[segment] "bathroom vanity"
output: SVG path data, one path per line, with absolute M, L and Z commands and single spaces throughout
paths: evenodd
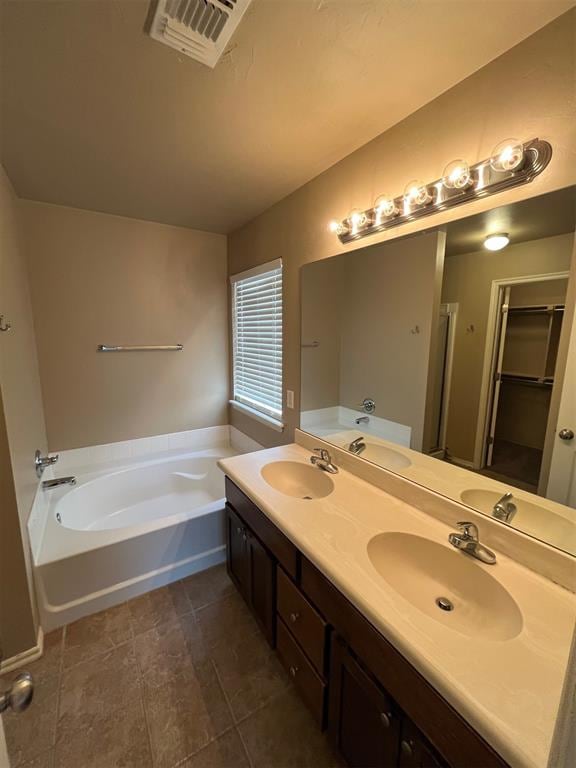
M 454 766 L 484 768 L 495 766 L 545 766 L 568 655 L 575 596 L 498 554 L 498 564 L 489 567 L 453 550 L 446 541 L 447 526 L 344 471 L 329 476 L 309 464 L 309 452 L 296 444 L 219 462 L 226 476 L 227 567 L 232 578 L 316 721 L 349 766 Z M 426 598 L 442 587 L 455 599 L 455 611 L 445 613 L 431 598 L 429 607 L 402 591 L 409 580 L 423 579 L 421 592 Z M 400 547 L 424 547 L 421 570 L 388 580 L 386 562 L 389 557 L 391 572 L 411 556 Z M 528 616 L 527 607 L 542 598 L 546 605 L 538 616 Z M 378 543 L 382 536 L 394 546 L 379 551 Z M 451 579 L 462 580 L 461 588 L 450 591 Z M 434 568 L 450 571 L 445 578 L 434 574 Z

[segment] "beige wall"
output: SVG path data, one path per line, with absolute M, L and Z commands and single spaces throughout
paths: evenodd
M 342 321 L 347 313 L 354 310 L 345 298 L 345 287 L 342 282 L 345 264 L 342 259 L 336 258 L 319 263 L 310 264 L 301 272 L 302 344 L 307 346 L 316 340 L 318 347 L 302 346 L 302 369 L 301 396 L 302 410 L 311 410 L 340 405 L 340 365 Z
M 21 201 L 20 212 L 29 266 L 49 448 L 55 450 L 92 445 L 227 423 L 228 374 L 227 361 L 226 242 L 225 236 L 57 206 Z M 97 344 L 167 344 L 184 343 L 183 352 L 96 353 Z
M 446 443 L 450 453 L 454 458 L 473 461 L 483 371 L 491 287 L 494 280 L 539 274 L 569 271 L 572 251 L 573 235 L 567 234 L 508 246 L 505 250 L 498 252 L 483 251 L 446 258 L 442 295 L 442 302 L 458 302 L 458 317 L 455 334 L 453 367 L 447 425 Z M 474 325 L 474 333 L 469 333 L 465 328 Z
M 1 390 L 0 392 L 0 641 L 4 658 L 8 659 L 33 647 L 36 643 L 36 633 L 24 554 L 23 539 L 19 523 L 11 460 Z
M 27 542 L 26 527 L 38 483 L 33 464 L 35 448 L 45 451 L 47 447 L 41 396 L 32 313 L 25 263 L 21 247 L 17 223 L 17 202 L 8 179 L 0 166 L 0 311 L 11 324 L 11 331 L 0 334 L 0 398 L 3 402 L 0 469 L 1 474 L 0 519 L 2 546 L 0 553 L 3 569 L 9 562 L 13 565 L 9 578 L 0 580 L 0 594 L 9 588 L 13 605 L 19 605 L 14 614 L 9 611 L 5 654 L 8 656 L 31 647 L 35 643 L 29 594 L 33 593 L 29 550 L 27 544 L 22 548 L 22 541 Z
M 342 317 L 340 368 L 340 403 L 350 408 L 357 408 L 366 396 L 375 400 L 376 407 L 375 415 L 412 428 L 411 447 L 422 450 L 432 329 L 439 302 L 438 280 L 443 260 L 443 234 L 433 233 L 374 247 L 345 259 L 342 300 L 346 307 Z M 437 245 L 442 240 L 440 251 Z
M 573 41 L 576 11 L 572 11 L 538 32 L 394 127 L 343 160 L 234 233 L 229 240 L 229 271 L 233 273 L 270 260 L 271 256 L 283 258 L 285 270 L 285 352 L 284 387 L 298 392 L 300 379 L 299 270 L 303 264 L 380 241 L 387 240 L 512 201 L 519 200 L 573 184 L 576 180 L 576 121 L 574 111 L 575 58 Z M 447 162 L 460 156 L 471 162 L 487 157 L 495 144 L 508 136 L 517 136 L 525 140 L 537 135 L 550 141 L 554 149 L 552 161 L 544 173 L 529 185 L 463 206 L 347 246 L 340 245 L 336 237 L 327 231 L 327 223 L 335 217 L 344 216 L 353 208 L 367 207 L 383 192 L 400 193 L 410 178 L 437 179 Z M 288 426 L 282 436 L 244 416 L 232 411 L 231 421 L 266 445 L 289 441 L 298 422 L 299 404 L 297 399 L 295 409 L 286 411 L 285 418 Z

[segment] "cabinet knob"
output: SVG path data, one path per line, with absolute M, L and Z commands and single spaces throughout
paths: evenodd
M 240 535 L 242 534 L 242 529 L 239 525 L 236 530 L 237 534 Z
M 243 541 L 246 542 L 247 540 L 247 532 L 244 530 L 242 534 Z
M 380 717 L 382 724 L 385 728 L 390 728 L 392 716 L 391 713 L 380 712 Z
M 298 672 L 298 667 L 296 666 L 291 666 L 289 669 L 289 673 L 292 678 L 295 678 Z
M 413 743 L 410 741 L 406 740 L 402 740 L 401 743 L 401 750 L 405 756 L 410 757 L 412 757 L 413 753 Z
M 298 612 L 295 612 L 291 613 L 289 618 L 290 618 L 291 623 L 296 623 L 300 616 Z

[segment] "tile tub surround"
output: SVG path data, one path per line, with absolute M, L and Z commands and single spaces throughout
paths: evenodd
M 295 499 L 273 490 L 262 478 L 261 468 L 272 461 L 297 461 L 309 465 L 310 451 L 294 444 L 220 461 L 225 472 L 302 552 L 403 655 L 508 763 L 525 768 L 543 768 L 547 763 L 564 680 L 576 613 L 576 596 L 517 563 L 497 548 L 498 563 L 493 567 L 474 562 L 476 567 L 487 571 L 512 595 L 522 613 L 523 625 L 516 637 L 498 642 L 480 636 L 462 635 L 423 613 L 395 592 L 371 565 L 366 546 L 373 536 L 390 530 L 423 536 L 449 548 L 447 537 L 452 528 L 424 512 L 341 469 L 338 474 L 330 476 L 335 488 L 329 496 L 312 500 Z
M 47 635 L 43 658 L 28 666 L 37 683 L 37 696 L 27 713 L 5 716 L 5 726 L 12 768 L 284 768 L 328 768 L 339 764 L 304 706 L 292 690 L 290 682 L 228 578 L 223 565 L 75 623 Z

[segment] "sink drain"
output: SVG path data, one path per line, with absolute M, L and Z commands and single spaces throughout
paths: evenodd
M 445 611 L 450 611 L 454 610 L 454 606 L 452 602 L 448 598 L 444 597 L 438 597 L 435 601 L 437 606 L 441 609 Z

